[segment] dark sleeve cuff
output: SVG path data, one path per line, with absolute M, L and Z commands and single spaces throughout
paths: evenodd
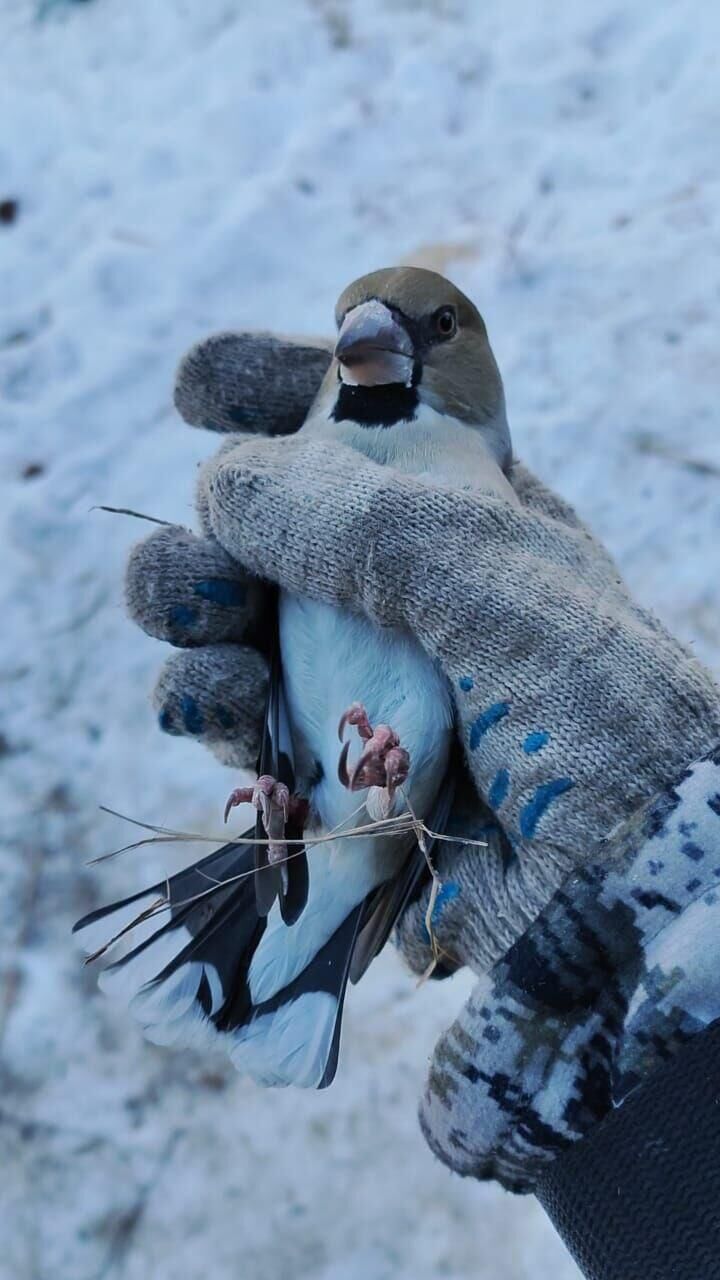
M 535 1191 L 559 1233 L 588 1280 L 720 1280 L 720 1019 L 690 1040 L 668 1065 L 657 1070 L 585 1139 L 564 1151 L 547 1169 Z

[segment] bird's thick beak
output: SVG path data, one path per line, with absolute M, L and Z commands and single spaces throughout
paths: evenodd
M 355 307 L 346 314 L 341 325 L 334 353 L 339 363 L 342 380 L 352 385 L 373 386 L 400 383 L 407 386 L 412 384 L 414 364 L 414 349 L 409 335 L 403 325 L 396 320 L 389 308 L 377 300 L 371 300 Z

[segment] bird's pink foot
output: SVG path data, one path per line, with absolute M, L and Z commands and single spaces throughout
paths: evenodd
M 356 726 L 364 745 L 361 756 L 352 770 L 348 770 L 349 741 L 343 746 L 338 765 L 338 777 L 342 784 L 352 791 L 370 788 L 384 792 L 385 800 L 380 802 L 379 809 L 389 812 L 397 790 L 407 779 L 410 765 L 409 753 L 401 744 L 397 733 L 387 725 L 381 724 L 373 729 L 363 704 L 353 703 L 342 716 L 338 731 L 341 742 L 347 724 Z
M 261 775 L 253 786 L 238 788 L 232 791 L 226 803 L 224 815 L 226 823 L 232 808 L 243 803 L 251 803 L 261 815 L 262 823 L 268 838 L 268 859 L 271 864 L 282 861 L 289 855 L 285 839 L 287 826 L 290 821 L 301 836 L 307 818 L 308 804 L 303 797 L 291 794 L 287 786 L 269 775 Z

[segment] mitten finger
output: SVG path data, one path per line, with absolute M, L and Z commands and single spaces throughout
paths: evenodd
M 158 714 L 160 726 L 166 733 L 194 738 L 211 749 L 222 763 L 238 768 L 255 768 L 260 748 L 268 681 L 268 668 L 265 659 L 254 649 L 234 644 L 215 644 L 174 654 L 165 663 L 153 693 L 153 704 Z
M 331 345 L 322 340 L 298 342 L 268 334 L 245 332 L 223 332 L 211 336 L 192 347 L 181 361 L 176 377 L 175 404 L 182 417 L 190 424 L 221 432 L 262 432 L 268 434 L 288 434 L 298 429 L 304 420 L 331 360 Z
M 199 537 L 177 526 L 167 526 L 159 529 L 136 546 L 131 553 L 126 570 L 125 595 L 128 614 L 149 634 L 182 648 L 245 638 L 262 612 L 263 590 L 258 580 L 249 577 L 215 540 Z

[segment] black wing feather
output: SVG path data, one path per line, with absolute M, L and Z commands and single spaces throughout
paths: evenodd
M 366 899 L 364 912 L 351 960 L 349 975 L 351 983 L 356 984 L 388 940 L 394 926 L 422 880 L 430 875 L 425 855 L 416 842 L 402 866 L 393 878 L 383 884 Z M 444 834 L 448 822 L 455 793 L 452 770 L 448 770 L 430 814 L 428 824 L 435 833 Z M 427 853 L 431 857 L 438 840 L 426 838 Z
M 297 783 L 295 771 L 293 746 L 283 682 L 277 616 L 277 602 L 275 602 L 269 683 L 262 745 L 258 762 L 258 775 L 268 774 L 287 785 L 291 793 L 295 792 Z M 269 863 L 267 845 L 260 843 L 256 845 L 255 880 L 257 911 L 265 917 L 278 897 L 282 916 L 287 925 L 294 923 L 302 912 L 307 902 L 309 883 L 307 859 L 303 845 L 289 845 L 289 852 L 292 856 L 282 866 Z M 288 823 L 286 833 L 289 839 L 300 839 L 303 833 L 292 823 Z M 260 841 L 267 839 L 259 813 L 255 830 L 255 838 Z

